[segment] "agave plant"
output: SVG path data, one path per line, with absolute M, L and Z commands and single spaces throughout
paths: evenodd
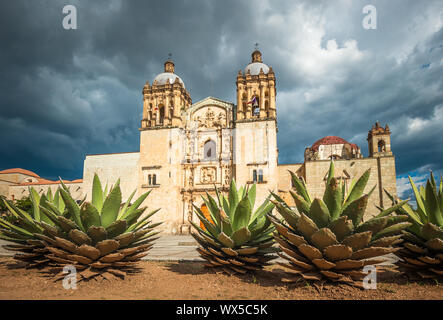
M 107 194 L 103 192 L 99 178 L 95 174 L 93 182 L 92 201 L 79 204 L 73 199 L 63 183 L 60 192 L 70 218 L 64 218 L 63 213 L 49 203 L 40 204 L 41 211 L 52 223 L 42 221 L 38 224 L 44 229 L 45 233 L 35 235 L 43 241 L 50 253 L 45 256 L 51 261 L 56 270 L 60 270 L 66 265 L 74 265 L 84 279 L 100 276 L 107 278 L 115 276 L 124 278 L 126 274 L 136 271 L 135 265 L 141 258 L 147 255 L 147 251 L 151 248 L 158 232 L 153 229 L 162 223 L 152 224 L 149 218 L 160 209 L 154 210 L 139 220 L 146 208 L 139 208 L 151 191 L 146 192 L 131 204 L 136 191 L 131 194 L 127 202 L 123 206 L 121 202 L 122 198 L 119 179 Z
M 45 195 L 40 196 L 34 188 L 29 188 L 29 193 L 32 205 L 30 212 L 26 212 L 6 199 L 2 199 L 4 206 L 7 208 L 6 217 L 0 219 L 0 238 L 14 244 L 3 245 L 4 249 L 17 252 L 14 256 L 15 260 L 21 261 L 23 266 L 27 268 L 40 267 L 46 266 L 50 260 L 45 256 L 49 252 L 45 246 L 44 242 L 37 237 L 36 234 L 44 234 L 44 229 L 37 224 L 41 221 L 49 223 L 51 222 L 45 215 L 41 215 L 39 207 L 40 203 L 50 204 L 56 208 L 60 212 L 64 212 L 65 205 L 60 195 L 60 191 L 58 189 L 53 196 L 50 187 Z
M 247 272 L 261 269 L 276 257 L 270 253 L 276 252 L 276 248 L 272 247 L 274 242 L 272 235 L 274 228 L 266 218 L 266 214 L 273 210 L 273 204 L 267 199 L 254 211 L 256 196 L 256 188 L 255 183 L 250 189 L 242 187 L 237 189 L 234 178 L 231 182 L 229 193 L 227 198 L 215 188 L 217 201 L 208 194 L 206 198 L 202 198 L 208 209 L 213 222 L 209 221 L 198 207 L 194 205 L 196 213 L 205 228 L 200 227 L 191 221 L 190 222 L 197 232 L 191 234 L 201 246 L 197 249 L 203 259 L 207 260 L 206 266 L 217 269 L 229 274 L 239 273 L 243 274 Z
M 411 225 L 406 215 L 391 215 L 395 210 L 403 206 L 406 201 L 402 201 L 394 206 L 384 210 L 376 216 L 363 222 L 369 197 L 375 187 L 367 194 L 363 193 L 370 175 L 370 170 L 366 171 L 357 181 L 353 181 L 347 194 L 343 183 L 334 177 L 334 163 L 331 161 L 323 199 L 316 198 L 312 199 L 308 192 L 304 181 L 291 172 L 292 179 L 296 192 L 290 191 L 298 211 L 292 209 L 278 196 L 273 194 L 275 199 L 274 203 L 283 220 L 271 215 L 267 215 L 276 228 L 275 238 L 283 252 L 279 255 L 289 263 L 279 263 L 283 266 L 288 268 L 290 277 L 282 280 L 289 282 L 295 282 L 303 278 L 309 280 L 327 280 L 335 282 L 342 282 L 361 287 L 361 281 L 366 274 L 363 270 L 364 266 L 380 263 L 386 261 L 382 256 L 394 252 L 400 248 L 393 247 L 401 242 L 401 230 Z
M 431 177 L 427 180 L 426 187 L 420 186 L 419 190 L 409 176 L 409 178 L 415 197 L 417 206 L 415 210 L 408 204 L 397 210 L 397 213 L 401 215 L 409 215 L 412 226 L 403 231 L 403 240 L 402 249 L 396 253 L 402 260 L 397 264 L 414 277 L 424 279 L 428 278 L 435 279 L 443 277 L 443 181 L 441 177 L 438 189 L 433 173 L 431 171 Z M 400 201 L 385 190 L 388 195 L 394 204 Z

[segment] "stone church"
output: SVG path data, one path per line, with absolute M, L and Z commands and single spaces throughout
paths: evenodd
M 140 152 L 109 154 L 87 155 L 84 164 L 83 180 L 75 180 L 79 186 L 78 193 L 90 193 L 94 172 L 99 175 L 103 183 L 113 184 L 120 177 L 124 200 L 136 189 L 139 195 L 149 190 L 153 191 L 144 204 L 151 209 L 162 208 L 155 216 L 155 220 L 166 222 L 162 226 L 164 232 L 177 234 L 190 232 L 188 220 L 198 221 L 191 205 L 203 206 L 201 196 L 207 193 L 214 194 L 214 185 L 222 191 L 228 191 L 231 179 L 235 178 L 238 185 L 257 184 L 257 203 L 263 201 L 271 189 L 292 204 L 290 193 L 291 185 L 289 170 L 304 178 L 311 194 L 315 196 L 322 196 L 330 160 L 335 160 L 336 174 L 348 187 L 354 177 L 359 177 L 366 169 L 371 168 L 371 175 L 366 192 L 376 184 L 378 189 L 369 198 L 369 214 L 376 214 L 375 205 L 381 206 L 389 204 L 383 188 L 396 195 L 395 159 L 391 150 L 389 126 L 382 127 L 378 122 L 368 132 L 369 157 L 364 158 L 359 147 L 339 137 L 329 136 L 320 139 L 305 150 L 304 163 L 278 164 L 276 86 L 276 76 L 272 68 L 263 62 L 261 51 L 255 50 L 252 54 L 252 60 L 244 69 L 239 71 L 236 78 L 237 102 L 233 103 L 210 97 L 194 103 L 183 81 L 175 72 L 175 65 L 170 59 L 164 63 L 164 71 L 156 76 L 151 85 L 148 81 L 143 88 L 143 110 L 140 128 Z M 27 194 L 27 186 L 31 184 L 41 192 L 54 185 L 25 180 L 9 184 L 8 198 L 19 197 Z M 3 180 L 0 170 L 0 187 Z

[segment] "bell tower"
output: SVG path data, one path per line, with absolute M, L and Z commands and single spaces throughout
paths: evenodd
M 276 82 L 275 75 L 272 68 L 263 63 L 261 52 L 258 49 L 256 43 L 256 49 L 251 55 L 251 63 L 247 65 L 243 72 L 241 70 L 238 72 L 236 84 L 237 88 L 237 120 L 239 121 L 246 120 L 251 121 L 255 120 L 276 119 L 276 108 L 275 104 L 276 94 Z
M 155 77 L 152 86 L 147 81 L 143 89 L 143 118 L 141 122 L 141 130 L 148 128 L 177 127 L 182 125 L 181 112 L 182 109 L 187 109 L 192 103 L 190 95 L 186 89 L 184 83 L 180 77 L 175 74 L 175 65 L 170 56 L 164 64 L 164 72 L 159 74 Z
M 369 157 L 392 156 L 393 154 L 391 148 L 391 142 L 390 138 L 391 132 L 388 125 L 383 128 L 378 121 L 372 127 L 368 134 L 368 135 Z

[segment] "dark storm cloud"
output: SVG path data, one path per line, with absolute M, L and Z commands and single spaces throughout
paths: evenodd
M 0 142 L 2 146 L 0 168 L 21 167 L 33 170 L 46 177 L 62 176 L 71 179 L 81 177 L 85 154 L 130 151 L 138 150 L 141 109 L 141 87 L 162 71 L 164 61 L 171 51 L 176 68 L 195 102 L 210 95 L 235 103 L 235 79 L 237 72 L 249 62 L 254 43 L 259 41 L 264 60 L 276 71 L 280 162 L 302 162 L 304 148 L 325 135 L 338 135 L 359 145 L 367 155 L 366 133 L 376 120 L 389 124 L 393 133 L 392 146 L 397 159 L 397 171 L 399 175 L 428 168 L 442 170 L 443 155 L 443 129 L 441 125 L 443 108 L 442 56 L 443 51 L 442 6 L 439 1 L 371 1 L 378 10 L 378 29 L 369 31 L 362 28 L 362 8 L 369 1 L 118 1 L 73 1 L 31 1 L 5 1 L 0 4 L 0 18 L 4 27 L 0 29 L 1 48 L 0 53 Z M 67 4 L 77 5 L 79 29 L 67 31 L 62 28 L 62 7 Z

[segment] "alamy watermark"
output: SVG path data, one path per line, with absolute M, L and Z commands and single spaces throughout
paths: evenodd
M 363 272 L 367 274 L 364 278 L 363 281 L 363 288 L 368 290 L 372 289 L 373 290 L 377 289 L 377 271 L 375 266 L 373 265 L 368 265 L 363 267 Z
M 77 8 L 73 5 L 67 5 L 65 6 L 64 6 L 62 11 L 65 15 L 62 22 L 62 25 L 65 30 L 72 30 L 70 29 L 76 30 L 77 28 Z
M 63 288 L 67 290 L 73 289 L 72 290 L 78 289 L 77 288 L 77 271 L 74 265 L 65 265 L 63 269 L 63 273 L 65 274 L 67 273 L 63 280 Z
M 368 30 L 373 29 L 377 29 L 377 11 L 375 6 L 373 5 L 367 5 L 363 7 L 362 13 L 366 14 L 362 21 L 362 25 L 364 29 Z

